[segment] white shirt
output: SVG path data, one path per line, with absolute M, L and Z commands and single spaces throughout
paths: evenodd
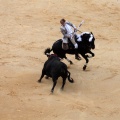
M 67 31 L 67 34 L 70 34 L 74 32 L 72 27 L 70 25 L 66 24 L 65 24 L 64 28 L 65 27 Z

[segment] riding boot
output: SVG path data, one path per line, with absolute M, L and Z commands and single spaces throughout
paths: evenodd
M 80 60 L 81 60 L 81 58 L 78 53 L 77 49 L 75 49 L 75 59 Z

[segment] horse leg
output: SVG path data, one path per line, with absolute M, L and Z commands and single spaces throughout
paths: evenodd
M 71 64 L 72 64 L 74 63 L 65 56 L 65 59 Z
M 83 66 L 83 70 L 86 70 L 87 65 L 89 61 L 88 56 L 89 55 L 81 54 L 82 56 L 86 61 L 85 65 Z
M 93 56 L 87 56 L 90 58 L 95 56 L 95 54 L 89 50 L 88 53 L 89 53 Z

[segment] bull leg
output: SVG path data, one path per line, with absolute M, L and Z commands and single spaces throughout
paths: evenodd
M 63 83 L 61 89 L 62 91 L 64 88 L 64 86 L 66 82 L 66 78 L 63 78 Z
M 42 70 L 42 74 L 39 80 L 37 81 L 40 82 L 41 82 L 41 81 L 45 74 L 44 75 L 44 70 Z
M 43 73 L 38 81 L 38 82 L 42 82 L 41 81 L 44 76 L 44 75 Z
M 57 83 L 57 79 L 53 79 L 53 86 L 51 90 L 52 94 Z
M 87 65 L 89 61 L 88 56 L 84 54 L 81 54 L 82 56 L 86 61 L 85 65 L 83 66 L 83 70 L 86 70 Z

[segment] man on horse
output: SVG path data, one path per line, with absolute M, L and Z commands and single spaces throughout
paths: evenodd
M 62 34 L 63 34 L 63 46 L 62 44 L 63 49 L 66 49 L 67 51 L 68 47 L 68 40 L 70 40 L 74 46 L 75 50 L 75 59 L 79 60 L 82 58 L 79 57 L 77 49 L 78 49 L 78 45 L 75 41 L 75 33 L 73 32 L 77 31 L 77 30 L 76 26 L 69 22 L 64 19 L 61 19 L 60 21 L 61 25 L 60 29 Z

